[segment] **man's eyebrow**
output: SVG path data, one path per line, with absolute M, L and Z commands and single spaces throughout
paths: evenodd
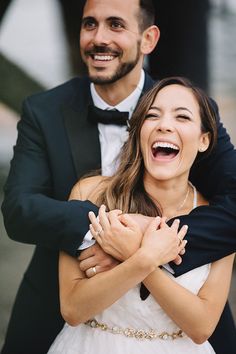
M 111 16 L 109 17 L 105 20 L 110 21 L 119 21 L 124 22 L 126 21 L 122 18 L 117 16 Z
M 94 17 L 90 16 L 86 16 L 88 17 L 83 17 L 81 23 L 82 21 L 82 25 L 83 24 L 88 21 L 96 21 Z
M 117 21 L 126 22 L 123 18 L 116 16 L 111 16 L 107 18 L 106 17 L 106 21 Z M 88 17 L 83 17 L 82 19 L 82 23 L 85 22 L 89 20 L 96 21 L 96 19 L 92 16 L 86 16 Z

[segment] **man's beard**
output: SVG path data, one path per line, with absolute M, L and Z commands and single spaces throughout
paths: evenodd
M 108 77 L 91 76 L 89 75 L 90 80 L 95 84 L 102 85 L 111 84 L 119 80 L 126 75 L 131 72 L 136 65 L 138 61 L 136 57 L 136 60 L 132 62 L 126 63 L 124 63 L 119 66 L 117 71 L 112 75 Z
M 88 75 L 90 79 L 94 84 L 103 85 L 110 84 L 114 83 L 119 80 L 125 76 L 133 70 L 137 64 L 140 58 L 140 41 L 138 41 L 137 44 L 137 51 L 135 59 L 132 61 L 120 64 L 115 72 L 111 76 L 103 77 L 92 75 L 88 72 Z M 101 54 L 101 47 L 99 51 Z M 104 52 L 106 51 L 103 48 Z

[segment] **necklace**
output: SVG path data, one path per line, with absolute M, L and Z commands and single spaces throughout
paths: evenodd
M 185 197 L 183 201 L 180 205 L 176 210 L 176 212 L 180 211 L 182 209 L 186 202 L 189 195 L 190 189 L 190 184 L 188 181 L 188 187 Z
M 180 215 L 178 213 L 184 206 L 185 205 L 189 195 L 191 188 L 193 189 L 193 195 L 194 193 L 193 200 L 193 205 L 191 209 L 194 209 L 197 205 L 197 193 L 196 189 L 189 180 L 188 182 L 188 188 L 185 196 L 184 199 L 177 209 L 176 209 L 174 214 L 175 215 L 171 214 L 172 215 L 167 217 L 167 221 L 174 218 L 176 215 Z

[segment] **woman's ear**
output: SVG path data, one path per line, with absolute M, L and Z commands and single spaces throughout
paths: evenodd
M 160 36 L 160 31 L 158 27 L 154 25 L 152 25 L 145 30 L 142 35 L 141 48 L 141 50 L 142 54 L 146 55 L 151 53 L 155 48 L 159 40 Z
M 205 152 L 208 148 L 210 144 L 210 140 L 211 136 L 209 132 L 205 133 L 202 133 L 199 144 L 199 152 Z

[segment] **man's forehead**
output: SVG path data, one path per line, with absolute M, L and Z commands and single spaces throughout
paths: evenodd
M 133 15 L 134 14 L 136 14 L 139 9 L 139 0 L 128 0 L 128 8 L 129 10 L 127 12 L 127 0 L 87 0 L 85 4 L 83 13 L 83 17 L 91 16 L 96 18 L 101 16 L 106 17 L 110 17 L 127 18 Z

